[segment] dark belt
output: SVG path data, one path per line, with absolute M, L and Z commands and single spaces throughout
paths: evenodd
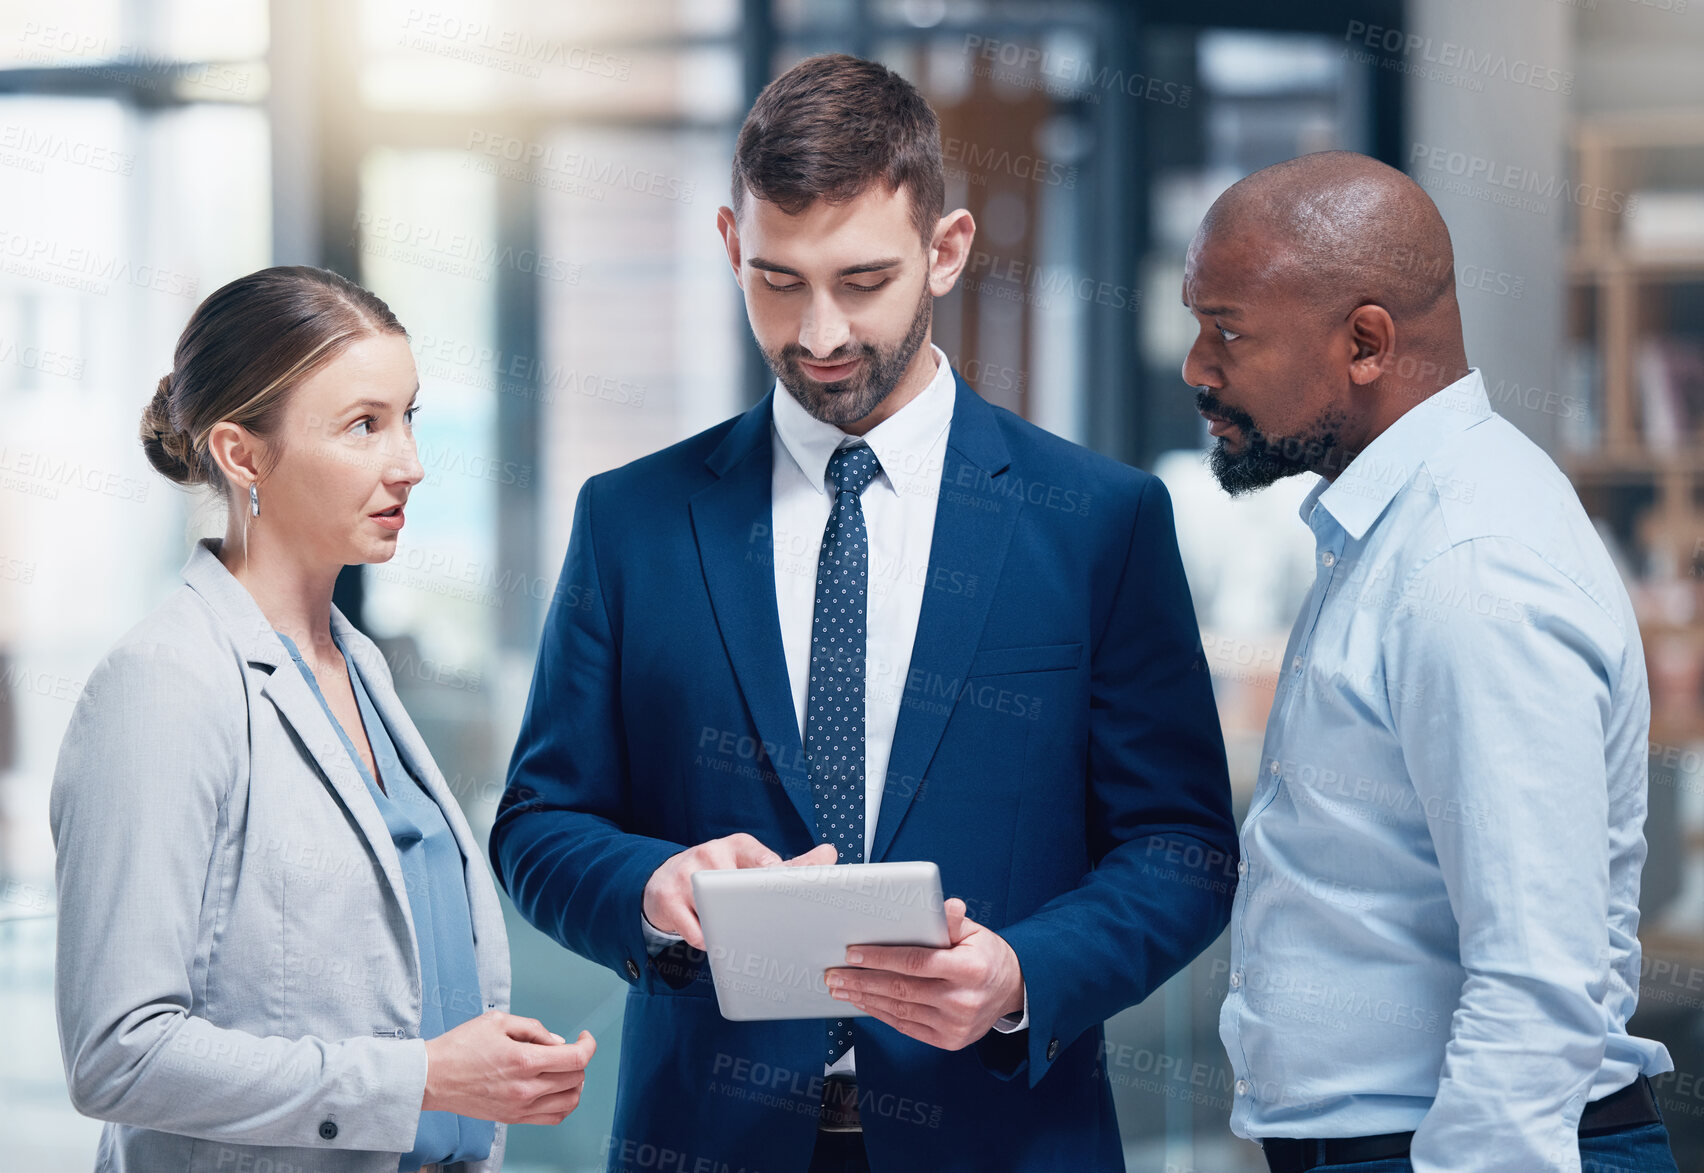
M 855 1079 L 847 1076 L 836 1075 L 825 1079 L 819 1117 L 819 1130 L 831 1132 L 861 1132 L 861 1124 L 858 1107 L 858 1089 Z
M 1414 1132 L 1404 1132 L 1361 1137 L 1312 1139 L 1268 1138 L 1261 1143 L 1271 1173 L 1306 1173 L 1318 1167 L 1405 1157 L 1409 1154 Z M 1625 1088 L 1586 1105 L 1578 1129 L 1580 1137 L 1599 1136 L 1657 1123 L 1661 1120 L 1650 1081 L 1643 1074 Z
M 1646 1076 L 1640 1075 L 1630 1084 L 1618 1091 L 1586 1105 L 1581 1117 L 1578 1132 L 1581 1137 L 1594 1137 L 1660 1123 L 1661 1117 L 1650 1081 Z

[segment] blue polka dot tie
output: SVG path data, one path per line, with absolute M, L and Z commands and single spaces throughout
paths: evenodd
M 864 857 L 865 817 L 865 687 L 868 543 L 860 495 L 881 469 L 878 460 L 867 444 L 838 449 L 827 464 L 836 497 L 823 536 L 817 574 L 804 744 L 812 782 L 817 842 L 833 842 L 839 863 L 860 863 Z M 832 1019 L 827 1022 L 827 1063 L 836 1062 L 852 1045 L 852 1025 L 849 1019 Z

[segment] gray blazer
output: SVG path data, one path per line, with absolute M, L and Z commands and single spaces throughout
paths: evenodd
M 217 540 L 204 540 L 183 567 L 185 585 L 124 636 L 90 676 L 61 747 L 50 800 L 59 902 L 56 979 L 58 1025 L 71 1099 L 79 1112 L 104 1120 L 96 1170 L 185 1173 L 259 1169 L 324 1173 L 393 1173 L 414 1142 L 426 1074 L 426 1045 L 420 1037 L 422 982 L 411 912 L 396 852 L 382 817 L 319 702 L 253 599 L 216 558 Z M 383 655 L 334 608 L 332 627 L 358 666 L 406 764 L 428 785 L 462 848 L 480 984 L 486 1008 L 509 1009 L 510 975 L 505 927 L 484 853 L 395 693 Z M 506 1133 L 500 1124 L 489 1160 L 445 1167 L 460 1173 L 497 1173 Z

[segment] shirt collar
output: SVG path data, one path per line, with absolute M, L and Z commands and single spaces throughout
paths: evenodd
M 882 467 L 877 479 L 897 494 L 933 489 L 939 482 L 941 467 L 937 460 L 931 468 L 927 457 L 943 431 L 950 425 L 954 403 L 955 383 L 950 364 L 938 346 L 929 347 L 937 365 L 933 380 L 913 399 L 861 437 L 849 435 L 836 426 L 812 417 L 777 380 L 773 394 L 773 420 L 776 433 L 798 469 L 816 492 L 826 493 L 827 462 L 838 448 L 867 442 Z
M 1299 506 L 1300 517 L 1311 526 L 1316 502 L 1354 540 L 1360 540 L 1413 477 L 1423 462 L 1444 442 L 1492 414 L 1479 368 L 1471 368 L 1467 375 L 1417 403 L 1377 436 L 1333 482 L 1321 477 Z

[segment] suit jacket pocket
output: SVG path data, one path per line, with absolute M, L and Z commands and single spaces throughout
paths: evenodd
M 1076 668 L 1080 664 L 1083 645 L 1078 643 L 1001 648 L 986 648 L 978 651 L 972 661 L 967 675 L 971 677 L 1003 675 Z

